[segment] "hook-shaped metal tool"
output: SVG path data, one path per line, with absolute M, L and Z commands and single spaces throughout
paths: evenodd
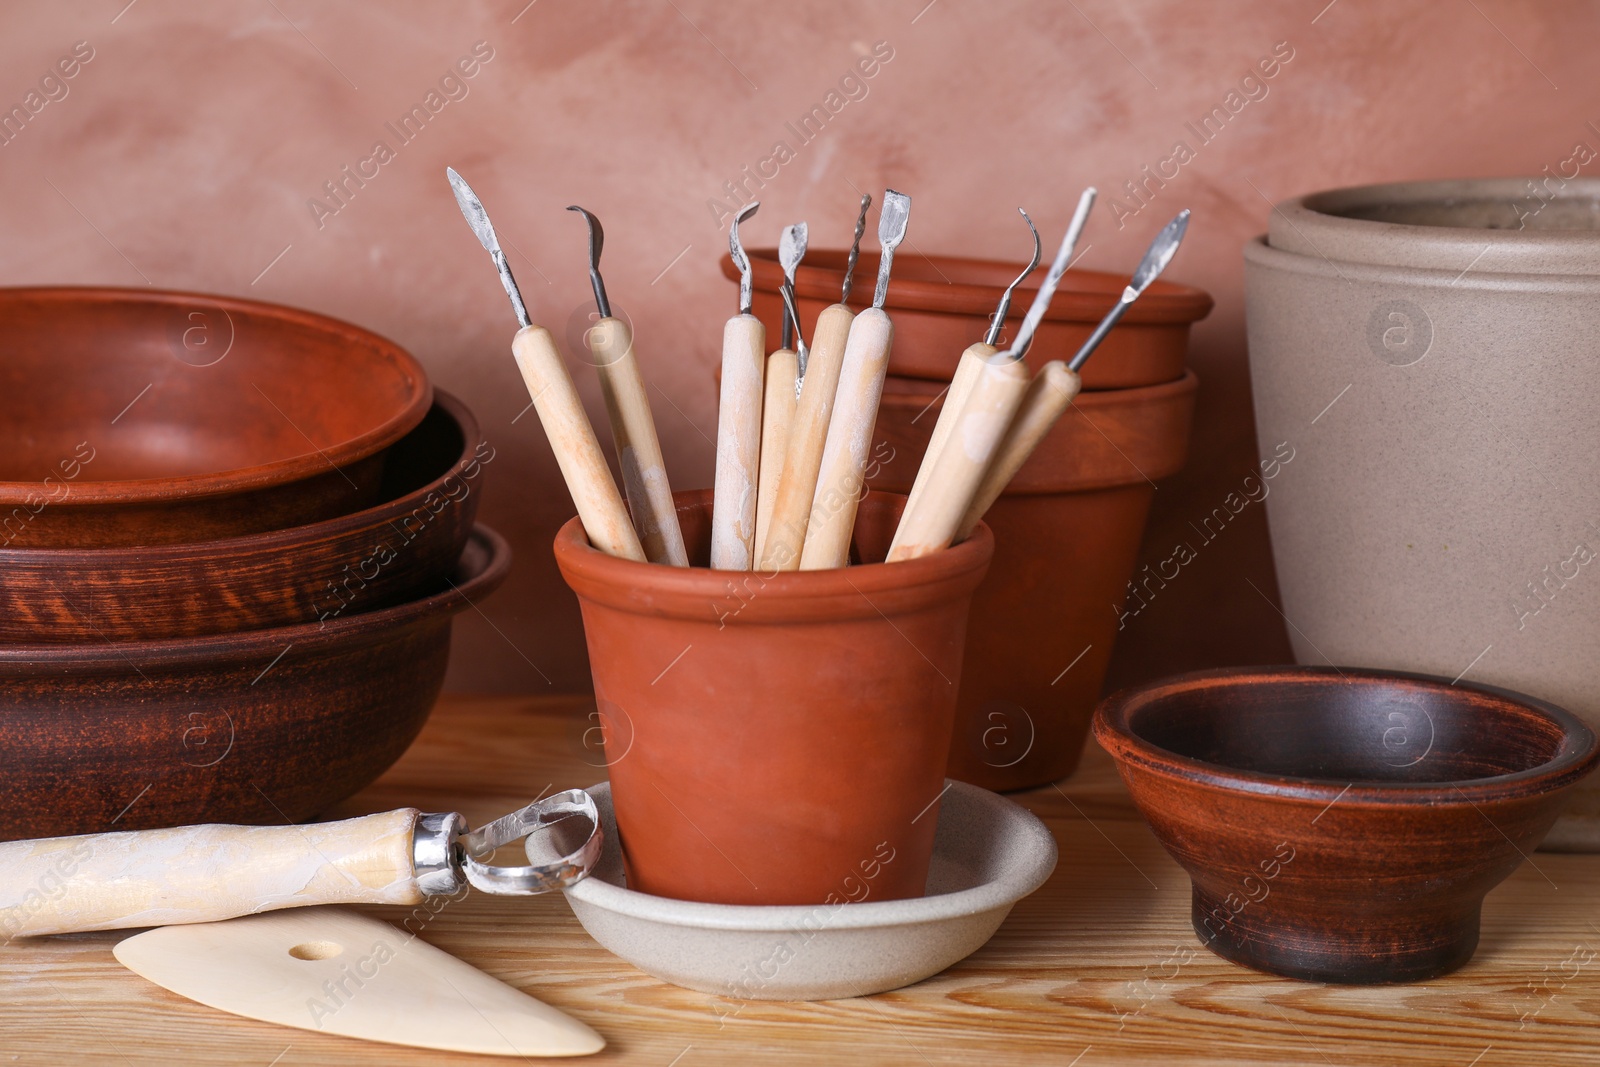
M 600 318 L 611 318 L 611 313 L 603 280 L 599 271 L 599 263 L 603 249 L 604 235 L 603 227 L 597 217 L 580 206 L 572 205 L 566 209 L 580 213 L 587 223 L 589 232 L 589 274 Z
M 994 346 L 1000 337 L 1004 322 L 1008 314 L 1014 289 L 1039 265 L 1042 253 L 1041 241 L 1037 230 L 1024 208 L 1017 208 L 1028 226 L 1032 235 L 1034 248 L 1032 257 L 1025 268 L 1004 291 L 991 320 L 990 327 L 984 339 L 985 344 Z
M 842 304 L 848 305 L 850 293 L 853 282 L 853 274 L 858 260 L 860 243 L 866 229 L 866 219 L 872 200 L 871 195 L 863 194 L 861 198 L 858 216 L 844 274 L 841 299 Z
M 878 236 L 880 245 L 880 261 L 872 307 L 881 309 L 886 299 L 893 256 L 895 251 L 904 238 L 907 229 L 911 198 L 905 194 L 887 188 L 880 211 Z
M 795 350 L 799 356 L 799 374 L 803 376 L 807 353 L 801 330 L 794 288 L 796 271 L 807 250 L 808 228 L 804 221 L 784 228 L 780 237 L 779 250 L 779 262 L 784 276 L 780 291 L 786 311 L 781 326 L 781 348 Z
M 753 285 L 751 265 L 739 239 L 739 226 L 755 214 L 759 206 L 759 201 L 753 201 L 742 208 L 735 216 L 730 231 L 729 241 L 730 253 L 733 263 L 740 273 L 739 313 L 743 315 L 750 314 L 753 302 Z
M 1190 209 L 1184 209 L 1167 224 L 1154 238 L 1117 303 L 1107 314 L 1069 362 L 1067 367 L 1075 372 L 1079 370 L 1126 311 L 1161 273 L 1173 258 L 1185 234 L 1190 215 Z
M 491 253 L 504 288 L 511 302 L 520 326 L 526 327 L 532 323 L 504 253 L 500 247 L 496 233 L 479 198 L 463 178 L 452 168 L 447 167 L 447 177 L 464 218 L 485 249 Z
M 1097 195 L 1096 189 L 1091 186 L 1084 191 L 1066 233 L 1044 281 L 1038 289 L 1015 339 L 1002 356 L 1014 360 L 1023 358 L 1043 317 L 1047 311 L 1059 282 L 1069 266 L 1077 243 Z

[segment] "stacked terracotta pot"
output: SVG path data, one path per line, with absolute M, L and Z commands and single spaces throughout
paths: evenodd
M 84 289 L 0 290 L 0 414 L 8 442 L 0 467 L 0 839 L 215 821 L 274 822 L 305 819 L 375 779 L 415 738 L 443 682 L 452 615 L 498 585 L 510 562 L 504 541 L 473 522 L 491 449 L 462 404 L 432 388 L 418 362 L 392 343 L 349 324 L 288 308 L 196 294 Z

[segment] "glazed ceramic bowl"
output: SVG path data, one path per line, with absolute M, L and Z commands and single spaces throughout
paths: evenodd
M 145 640 L 227 633 L 333 620 L 349 614 L 386 608 L 431 590 L 454 565 L 470 534 L 480 498 L 483 468 L 494 457 L 467 408 L 450 395 L 436 391 L 434 405 L 425 420 L 390 449 L 384 468 L 382 504 L 310 525 L 235 538 L 144 547 L 80 548 L 0 548 L 0 643 L 17 644 Z
M 1026 264 L 972 258 L 904 253 L 895 259 L 886 307 L 896 327 L 889 366 L 891 374 L 948 382 L 965 347 L 983 338 L 1003 292 Z M 1204 291 L 1158 279 L 1133 306 L 1081 372 L 1084 390 L 1136 387 L 1177 380 L 1183 376 L 1190 327 L 1209 313 L 1214 301 Z M 1065 276 L 1025 358 L 1035 368 L 1052 359 L 1069 359 L 1126 288 L 1128 275 L 1074 269 Z M 847 250 L 811 249 L 796 273 L 796 298 L 806 338 L 811 337 L 820 310 L 840 300 Z M 755 291 L 754 313 L 766 323 L 769 338 L 777 336 L 783 310 L 778 288 L 782 277 L 776 249 L 750 249 Z M 851 307 L 858 309 L 871 304 L 879 259 L 877 252 L 861 253 L 852 281 Z M 1013 337 L 1046 272 L 1043 265 L 1014 291 L 1005 334 Z M 723 256 L 723 273 L 732 280 L 738 277 L 729 257 Z
M 370 783 L 399 757 L 422 728 L 444 679 L 453 616 L 486 596 L 502 582 L 510 565 L 510 549 L 496 533 L 479 525 L 463 551 L 454 573 L 426 595 L 381 611 L 348 614 L 329 622 L 186 639 L 73 645 L 0 647 L 0 840 L 213 822 L 268 824 L 305 820 Z
M 1016 903 L 1043 884 L 1055 867 L 1058 852 L 1052 835 L 1038 819 L 1020 806 L 975 786 L 950 781 L 940 807 L 932 862 L 923 897 L 893 901 L 874 900 L 868 878 L 852 901 L 813 906 L 738 906 L 685 902 L 641 893 L 627 887 L 607 783 L 590 788 L 605 830 L 605 852 L 589 877 L 564 891 L 583 928 L 605 948 L 649 974 L 677 985 L 738 1000 L 828 1000 L 873 994 L 919 982 L 966 958 L 990 939 Z
M 146 290 L 34 288 L 0 290 L 0 425 L 6 426 L 6 448 L 0 455 L 0 544 L 9 547 L 146 545 L 234 536 L 314 522 L 372 505 L 380 491 L 384 452 L 421 421 L 431 405 L 431 389 L 422 367 L 400 347 L 364 329 L 310 312 L 231 298 Z
M 1422 676 L 1336 668 L 1275 667 L 1222 670 L 1183 675 L 1113 695 L 1098 708 L 1093 727 L 1156 836 L 1192 879 L 1192 927 L 1205 945 L 1224 958 L 1270 973 L 1317 981 L 1361 984 L 1426 980 L 1466 964 L 1476 948 L 1483 897 L 1520 865 L 1554 823 L 1570 788 L 1600 760 L 1595 734 L 1573 714 L 1516 693 Z

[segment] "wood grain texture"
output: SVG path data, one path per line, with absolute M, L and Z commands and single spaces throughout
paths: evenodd
M 689 1067 L 707 1064 L 1071 1064 L 1086 1067 L 1108 1064 L 1393 1064 L 1415 1067 L 1587 1064 L 1600 1057 L 1600 934 L 1592 923 L 1600 893 L 1600 856 L 1539 854 L 1487 897 L 1479 953 L 1462 971 L 1422 986 L 1339 988 L 1273 978 L 1228 964 L 1201 949 L 1189 928 L 1189 883 L 1137 817 L 1105 754 L 1092 744 L 1070 782 L 1015 797 L 1047 822 L 1061 846 L 1061 863 L 1043 889 L 1020 903 L 992 941 L 968 960 L 917 986 L 865 999 L 809 1004 L 743 1003 L 677 989 L 645 976 L 593 944 L 560 898 L 500 899 L 482 895 L 410 909 L 363 908 L 585 1022 L 607 1037 L 608 1048 L 588 1063 Z M 110 956 L 116 933 L 0 945 L 0 1025 L 4 1050 L 23 1063 L 103 1063 L 418 1064 L 490 1062 L 285 1029 L 226 1015 L 168 993 L 123 970 Z M 381 780 L 329 816 L 346 816 L 408 805 L 428 810 L 461 809 L 474 823 L 503 813 L 541 793 L 605 778 L 594 706 L 567 698 L 523 699 L 454 697 L 445 699 L 415 747 Z

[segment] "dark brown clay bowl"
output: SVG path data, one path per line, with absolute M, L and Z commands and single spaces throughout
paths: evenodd
M 422 367 L 400 347 L 364 329 L 310 312 L 239 299 L 176 292 L 82 288 L 0 288 L 0 425 L 6 428 L 0 453 L 0 544 L 10 547 L 146 545 L 227 537 L 306 524 L 377 503 L 385 451 L 421 421 L 431 405 L 431 388 Z
M 1268 667 L 1191 673 L 1115 694 L 1099 705 L 1094 722 L 1095 738 L 1110 752 L 1139 809 L 1164 847 L 1191 876 L 1193 929 L 1208 948 L 1225 958 L 1270 973 L 1316 981 L 1357 984 L 1420 981 L 1465 965 L 1477 947 L 1482 899 L 1536 848 L 1559 814 L 1571 786 L 1593 769 L 1600 756 L 1594 733 L 1570 712 L 1520 694 L 1429 677 L 1345 668 Z
M 454 565 L 471 532 L 481 494 L 484 466 L 495 458 L 469 410 L 455 397 L 436 391 L 434 405 L 422 422 L 388 451 L 382 486 L 383 504 L 305 526 L 235 538 L 144 547 L 84 548 L 0 548 L 0 643 L 23 644 L 141 640 L 203 636 L 330 620 L 396 605 L 433 588 Z
M 0 840 L 210 822 L 269 824 L 306 820 L 370 783 L 398 758 L 421 730 L 444 680 L 453 616 L 484 598 L 503 581 L 510 564 L 510 549 L 499 535 L 479 525 L 466 546 L 454 574 L 429 595 L 381 611 L 346 615 L 330 622 L 181 640 L 0 648 Z

